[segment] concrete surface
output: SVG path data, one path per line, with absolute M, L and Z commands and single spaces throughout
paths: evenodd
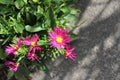
M 65 59 L 63 56 L 58 58 L 57 60 L 49 62 L 48 64 L 50 72 L 50 76 L 47 75 L 40 71 L 33 74 L 33 76 L 32 80 L 120 80 L 120 0 L 79 0 L 78 7 L 81 11 L 80 15 L 79 16 L 79 21 L 75 23 L 80 27 L 75 28 L 73 31 L 76 35 L 77 33 L 80 38 L 77 40 L 72 42 L 72 46 L 76 48 L 75 53 L 77 53 L 77 60 L 75 61 L 73 61 L 69 59 Z

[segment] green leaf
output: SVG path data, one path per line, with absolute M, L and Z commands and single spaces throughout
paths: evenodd
M 51 1 L 52 0 L 44 0 L 44 3 L 47 5 L 49 5 Z
M 40 17 L 44 16 L 44 11 L 42 7 L 41 6 L 37 6 L 37 12 L 33 15 L 36 15 L 38 21 L 39 18 L 40 20 Z
M 75 14 L 73 15 L 80 13 L 80 10 L 72 8 L 71 9 L 70 14 Z
M 2 17 L 0 17 L 0 22 L 5 28 L 8 27 L 8 23 L 7 20 L 6 20 Z
M 9 34 L 8 30 L 0 23 L 0 34 Z
M 10 35 L 5 39 L 3 40 L 5 41 L 1 44 L 3 45 L 8 41 L 11 39 L 11 35 Z
M 15 3 L 16 8 L 20 9 L 21 8 L 23 7 L 25 3 L 24 2 L 23 0 L 16 0 Z
M 3 49 L 0 48 L 0 59 L 3 60 L 6 58 L 6 55 Z
M 72 14 L 69 14 L 63 18 L 69 21 L 74 21 L 78 20 L 78 17 L 76 15 Z
M 17 15 L 17 20 L 20 21 L 21 19 L 21 15 L 20 11 Z
M 48 41 L 44 40 L 39 40 L 38 43 L 38 45 L 42 45 L 41 46 L 49 44 L 48 43 Z
M 21 46 L 21 47 L 18 51 L 20 55 L 24 55 L 22 54 L 26 55 L 28 50 L 28 49 L 23 46 Z
M 24 27 L 23 25 L 18 23 L 18 25 L 17 23 L 15 27 L 14 25 L 14 31 L 15 29 L 16 33 L 23 33 Z
M 12 20 L 10 24 L 14 29 L 16 33 L 23 33 L 24 27 L 22 24 L 23 23 L 21 23 L 12 17 L 9 18 Z
M 48 11 L 49 15 L 49 19 L 48 17 L 49 20 L 48 20 L 50 24 L 50 27 L 53 28 L 54 28 L 55 24 L 54 13 L 51 6 L 50 8 L 49 6 L 49 13 Z
M 47 74 L 49 74 L 49 70 L 47 66 L 44 62 L 41 62 L 41 67 L 40 67 L 42 71 L 43 71 Z
M 23 62 L 24 66 L 21 67 L 21 69 L 22 73 L 26 76 L 29 76 L 30 72 L 25 64 Z
M 73 41 L 77 39 L 79 39 L 79 37 L 75 34 L 72 33 L 71 36 L 71 41 Z
M 25 79 L 24 75 L 20 72 L 17 71 L 15 74 L 15 78 L 18 80 L 25 80 Z
M 38 0 L 33 0 L 33 2 L 37 3 L 38 2 L 40 1 Z
M 54 0 L 55 2 L 55 3 L 59 4 L 62 0 Z
M 27 5 L 28 0 L 23 0 Z
M 14 0 L 0 0 L 0 4 L 13 4 L 14 2 Z
M 26 80 L 25 77 L 25 76 L 29 76 L 30 74 L 30 73 L 27 68 L 27 66 L 26 68 L 23 64 L 22 67 L 21 65 L 15 74 L 15 77 L 19 80 Z
M 0 14 L 6 16 L 10 14 L 11 14 L 12 10 L 12 6 L 10 9 L 8 6 L 4 5 L 0 5 Z M 3 7 L 4 7 L 4 8 L 3 9 Z
M 63 6 L 60 10 L 65 14 L 69 14 L 71 10 L 70 7 L 66 6 L 64 8 Z
M 10 79 L 14 74 L 14 72 L 13 71 L 9 71 L 7 75 L 7 78 Z
M 37 24 L 34 26 L 26 25 L 25 27 L 26 31 L 31 32 L 38 32 L 42 30 L 45 30 L 44 26 L 43 28 L 42 25 L 38 24 Z
M 42 7 L 40 6 L 38 6 L 37 9 L 37 13 L 44 14 L 44 11 Z

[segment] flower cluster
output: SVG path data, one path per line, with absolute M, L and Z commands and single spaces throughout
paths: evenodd
M 28 37 L 22 38 L 17 38 L 17 42 L 15 43 L 14 44 L 14 45 L 7 46 L 5 51 L 8 56 L 18 56 L 20 53 L 20 51 L 23 46 L 27 47 L 27 50 L 24 56 L 23 54 L 21 59 L 21 57 L 16 61 L 7 61 L 6 60 L 5 65 L 9 67 L 9 70 L 14 71 L 14 72 L 17 71 L 18 68 L 20 64 L 20 62 L 22 58 L 26 58 L 27 55 L 27 59 L 31 61 L 38 60 L 36 61 L 40 62 L 40 58 L 39 57 L 37 53 L 36 55 L 36 52 L 40 52 L 45 51 L 40 45 L 38 45 L 39 38 L 38 34 L 36 34 L 30 37 L 26 36 Z M 56 27 L 47 34 L 49 34 L 48 39 L 49 42 L 47 46 L 49 46 L 50 44 L 50 46 L 58 49 L 59 50 L 64 49 L 64 56 L 65 56 L 73 60 L 77 59 L 76 58 L 76 54 L 73 53 L 74 49 L 75 48 L 70 48 L 70 44 L 69 46 L 70 40 L 70 36 L 64 28 Z
M 7 55 L 9 55 L 16 56 L 20 54 L 18 54 L 19 52 L 20 47 L 21 49 L 21 45 L 25 45 L 30 46 L 30 47 L 27 54 L 28 59 L 32 61 L 36 59 L 37 60 L 39 61 L 38 56 L 34 53 L 36 53 L 36 50 L 40 51 L 43 49 L 38 45 L 37 41 L 38 43 L 39 36 L 36 34 L 31 37 L 27 37 L 23 39 L 25 40 L 22 40 L 18 38 L 17 39 L 17 43 L 14 44 L 14 46 L 7 46 L 5 51 Z M 17 63 L 10 61 L 6 61 L 5 64 L 6 65 L 10 68 L 9 69 L 13 71 L 17 71 L 17 70 L 19 66 L 18 63 L 19 65 L 19 61 L 15 62 Z
M 70 47 L 69 42 L 70 44 L 70 35 L 67 34 L 67 30 L 66 32 L 64 28 L 55 27 L 54 30 L 50 31 L 49 34 L 50 45 L 57 48 L 59 50 L 63 48 L 65 48 L 66 49 L 64 55 L 69 58 L 73 60 L 75 60 L 76 56 L 76 54 L 72 54 L 74 49 L 75 48 L 70 49 L 69 45 Z
M 8 55 L 16 55 L 18 50 L 19 50 L 19 49 L 21 45 L 21 41 L 18 37 L 17 40 L 17 44 L 16 42 L 15 46 L 7 46 L 5 51 L 7 54 Z

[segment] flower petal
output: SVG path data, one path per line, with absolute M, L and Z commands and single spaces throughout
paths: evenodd
M 9 67 L 9 70 L 16 72 L 19 66 L 20 65 L 16 63 L 11 61 L 7 61 L 6 60 L 5 65 Z
M 28 37 L 26 37 L 23 42 L 25 45 L 30 45 L 31 43 L 31 39 Z
M 37 42 L 39 38 L 40 37 L 36 34 L 31 37 L 31 41 Z
M 16 51 L 13 47 L 9 46 L 7 46 L 5 51 L 7 55 L 16 55 Z

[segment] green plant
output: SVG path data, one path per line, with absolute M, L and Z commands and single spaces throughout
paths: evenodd
M 4 63 L 9 60 L 16 62 L 20 64 L 19 69 L 16 71 L 15 72 L 10 70 L 8 73 L 7 77 L 10 78 L 14 75 L 17 79 L 18 79 L 30 76 L 30 71 L 33 66 L 35 70 L 41 69 L 45 71 L 47 70 L 47 68 L 44 62 L 47 58 L 55 59 L 57 56 L 64 55 L 65 51 L 65 47 L 61 48 L 63 49 L 58 49 L 54 47 L 50 47 L 50 40 L 48 39 L 49 35 L 49 32 L 55 29 L 55 27 L 61 27 L 58 29 L 62 29 L 66 31 L 66 27 L 72 27 L 68 25 L 70 21 L 78 20 L 76 14 L 80 11 L 72 7 L 71 3 L 75 2 L 75 0 L 0 0 L 0 45 L 0 61 L 2 62 L 0 65 L 0 69 L 3 69 L 4 65 L 5 67 Z M 36 34 L 37 36 L 41 37 L 37 39 L 37 45 L 42 47 L 43 49 L 44 50 L 34 52 L 40 57 L 38 59 L 40 60 L 34 60 L 30 62 L 29 61 L 27 57 L 29 49 L 29 47 L 24 44 L 23 43 L 23 42 L 26 38 L 27 37 L 31 38 L 33 35 L 33 38 Z M 11 47 L 15 47 L 14 48 L 17 52 L 18 53 L 17 56 L 13 56 L 6 54 L 5 50 L 8 45 Z M 19 38 L 21 41 L 20 49 L 19 50 L 15 49 L 17 48 L 16 45 L 20 42 L 16 39 Z

